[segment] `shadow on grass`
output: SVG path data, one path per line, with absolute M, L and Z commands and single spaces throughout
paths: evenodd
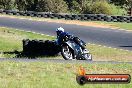
M 26 52 L 26 53 L 22 51 L 10 51 L 12 52 L 8 51 L 10 52 L 3 52 L 3 54 L 7 54 L 10 55 L 14 54 L 17 55 L 13 58 L 27 58 L 32 59 L 36 58 L 40 57 L 38 58 L 43 57 L 57 57 L 59 54 L 59 52 L 51 53 L 43 53 L 45 52 L 41 53 L 36 53 Z

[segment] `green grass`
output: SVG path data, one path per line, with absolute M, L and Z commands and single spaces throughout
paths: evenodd
M 0 52 L 4 53 L 5 52 L 21 51 L 22 51 L 22 40 L 25 39 L 36 39 L 45 40 L 49 39 L 47 40 L 52 40 L 56 38 L 54 37 L 50 37 L 46 35 L 34 34 L 35 33 L 21 31 L 10 28 L 6 28 L 2 27 L 0 29 Z M 9 58 L 15 57 L 15 54 L 0 54 L 0 57 L 4 57 Z
M 83 88 L 81 87 L 86 88 L 130 88 L 132 87 L 132 83 L 128 84 L 87 84 L 83 86 L 80 86 L 76 81 L 76 75 L 78 72 L 78 68 L 81 64 L 86 70 L 86 73 L 89 74 L 128 74 L 132 75 L 132 65 L 128 64 L 89 64 L 71 63 L 63 63 L 43 62 L 11 62 L 7 61 L 9 62 L 0 62 L 0 88 Z
M 105 22 L 95 21 L 95 23 L 100 23 L 98 24 L 102 23 L 100 24 L 106 24 L 107 26 L 107 24 L 111 26 L 112 27 L 116 27 L 127 30 L 132 31 L 132 23 L 127 23 L 115 22 Z
M 0 30 L 0 52 L 3 52 L 0 55 L 0 57 L 8 58 L 12 58 L 16 56 L 17 55 L 13 53 L 9 54 L 4 54 L 4 52 L 11 52 L 18 51 L 22 51 L 22 40 L 25 39 L 37 39 L 48 40 L 52 40 L 56 38 L 54 37 L 43 35 L 35 34 L 30 32 L 26 32 L 18 30 L 17 30 L 10 28 L 5 28 L 1 27 Z M 116 49 L 104 47 L 96 45 L 89 44 L 88 46 L 87 44 L 87 47 L 91 52 L 93 56 L 93 60 L 96 61 L 132 61 L 132 52 Z M 52 57 L 55 58 L 59 58 L 57 57 Z
M 127 11 L 125 9 L 118 7 L 120 6 L 115 6 L 114 4 L 110 4 L 111 9 L 112 11 L 112 15 L 117 15 L 121 16 L 127 14 Z
M 132 59 L 132 52 L 130 51 L 126 51 L 118 49 L 116 49 L 105 47 L 100 46 L 96 45 L 88 45 L 88 47 L 90 50 L 92 54 L 95 61 L 127 61 L 125 62 L 130 61 L 132 61 L 131 57 Z

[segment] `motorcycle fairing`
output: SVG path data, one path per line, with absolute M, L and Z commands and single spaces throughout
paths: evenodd
M 76 55 L 76 57 L 81 57 L 82 50 L 80 46 L 73 41 L 66 41 L 68 42 L 64 42 L 74 51 L 74 55 Z

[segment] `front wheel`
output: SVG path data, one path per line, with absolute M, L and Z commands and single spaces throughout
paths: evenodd
M 92 55 L 89 53 L 85 53 L 83 56 L 84 60 L 87 60 L 92 61 Z
M 72 60 L 73 58 L 73 54 L 70 48 L 68 47 L 70 46 L 65 45 L 63 46 L 62 47 L 61 54 L 65 60 Z

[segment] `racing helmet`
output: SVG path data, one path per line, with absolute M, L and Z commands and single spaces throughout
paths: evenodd
M 56 29 L 56 33 L 57 32 L 59 31 L 64 32 L 64 29 L 61 27 L 60 27 Z
M 64 32 L 64 28 L 60 27 L 56 29 L 57 35 L 58 35 L 63 32 Z

